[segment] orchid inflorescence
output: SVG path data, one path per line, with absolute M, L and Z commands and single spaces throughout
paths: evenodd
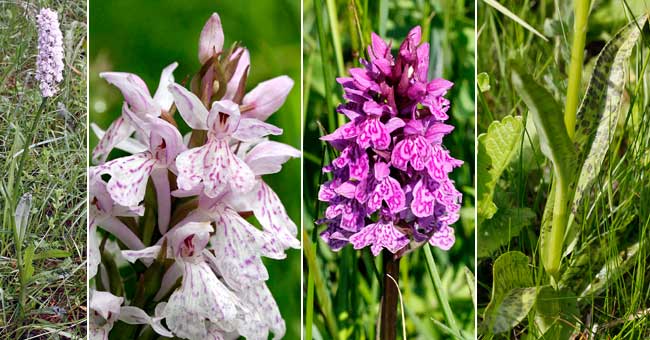
M 356 250 L 369 246 L 376 257 L 383 248 L 398 256 L 407 250 L 428 241 L 432 245 L 448 251 L 455 241 L 452 224 L 458 220 L 461 196 L 448 176 L 453 169 L 463 163 L 451 157 L 442 144 L 442 138 L 453 130 L 453 126 L 444 123 L 448 118 L 449 100 L 444 97 L 453 84 L 441 78 L 428 81 L 429 43 L 421 43 L 421 30 L 419 26 L 412 29 L 400 47 L 396 58 L 392 55 L 390 46 L 374 33 L 368 51 L 369 60 L 359 60 L 364 68 L 350 68 L 350 76 L 336 79 L 344 88 L 344 97 L 347 101 L 336 110 L 351 120 L 321 139 L 331 144 L 341 154 L 322 170 L 332 177 L 320 187 L 319 200 L 328 203 L 324 218 L 318 221 L 328 227 L 321 235 L 333 250 L 339 250 L 350 242 Z
M 37 16 L 38 36 L 38 45 L 39 53 L 37 57 L 37 66 L 36 79 L 40 81 L 40 89 L 43 97 L 52 97 L 58 90 L 57 84 L 63 80 L 62 74 L 64 66 L 63 61 L 64 53 L 62 39 L 62 33 L 59 26 L 58 13 L 48 8 L 42 8 Z
M 269 276 L 261 258 L 283 259 L 288 248 L 300 248 L 296 226 L 287 214 L 280 199 L 263 179 L 263 175 L 279 172 L 284 162 L 301 154 L 291 146 L 269 140 L 268 135 L 281 135 L 283 130 L 264 121 L 282 105 L 293 85 L 291 78 L 282 76 L 263 82 L 246 94 L 245 89 L 250 66 L 249 51 L 236 43 L 231 49 L 223 49 L 224 37 L 219 16 L 215 12 L 201 31 L 199 43 L 199 59 L 203 68 L 190 80 L 190 90 L 174 82 L 173 73 L 178 64 L 173 63 L 163 70 L 158 89 L 152 97 L 141 77 L 128 73 L 110 72 L 99 74 L 102 78 L 119 88 L 125 99 L 120 115 L 105 132 L 92 126 L 101 139 L 93 153 L 94 166 L 89 169 L 90 204 L 89 277 L 95 277 L 96 288 L 91 291 L 91 339 L 106 339 L 117 319 L 129 324 L 149 325 L 153 331 L 163 336 L 190 339 L 224 339 L 239 335 L 252 339 L 267 339 L 270 331 L 279 339 L 285 334 L 285 325 L 276 303 L 265 283 Z M 103 264 L 112 248 L 111 256 L 146 266 L 134 299 L 112 294 L 110 272 Z M 179 130 L 174 116 L 176 110 L 193 132 L 183 136 Z M 124 150 L 131 155 L 106 161 L 113 148 Z M 256 228 L 243 216 L 254 216 L 263 229 Z M 108 239 L 99 236 L 111 234 L 122 245 L 118 248 Z M 157 269 L 165 273 L 156 277 Z

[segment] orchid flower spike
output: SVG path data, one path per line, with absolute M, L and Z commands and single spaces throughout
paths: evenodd
M 63 79 L 63 70 L 64 66 L 63 62 L 64 52 L 62 40 L 62 35 L 59 24 L 57 12 L 47 8 L 42 8 L 37 16 L 38 34 L 38 49 L 36 79 L 40 81 L 40 89 L 43 97 L 52 97 L 58 92 L 58 85 Z
M 446 250 L 454 244 L 454 231 L 451 225 L 459 219 L 461 196 L 448 176 L 453 169 L 462 165 L 462 161 L 454 159 L 442 145 L 443 137 L 452 132 L 454 127 L 445 123 L 450 103 L 444 96 L 453 84 L 443 79 L 428 80 L 429 44 L 420 42 L 421 30 L 416 26 L 409 33 L 395 57 L 391 54 L 390 46 L 374 33 L 368 51 L 370 59 L 361 61 L 363 68 L 350 68 L 350 77 L 336 79 L 343 86 L 345 102 L 338 107 L 338 112 L 351 120 L 321 139 L 330 143 L 341 154 L 322 170 L 333 174 L 333 179 L 322 184 L 318 199 L 328 203 L 324 218 L 318 221 L 328 227 L 321 235 L 334 251 L 350 243 L 358 250 L 369 245 L 375 257 L 384 249 L 399 256 L 407 251 L 409 245 L 416 246 L 426 242 Z

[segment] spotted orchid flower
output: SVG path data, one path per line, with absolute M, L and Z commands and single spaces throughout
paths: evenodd
M 454 159 L 442 144 L 444 136 L 452 132 L 453 126 L 444 123 L 448 118 L 449 100 L 444 97 L 453 84 L 439 77 L 429 81 L 429 45 L 421 42 L 421 29 L 415 26 L 400 46 L 396 57 L 392 56 L 390 46 L 374 33 L 368 51 L 369 60 L 361 60 L 362 68 L 350 68 L 350 76 L 337 79 L 343 88 L 346 102 L 340 105 L 337 111 L 351 120 L 323 138 L 341 153 L 322 171 L 330 173 L 332 178 L 321 185 L 318 199 L 328 204 L 323 219 L 316 222 L 328 226 L 320 235 L 335 251 L 350 243 L 357 249 L 369 246 L 376 257 L 383 249 L 398 256 L 426 241 L 442 249 L 449 249 L 454 243 L 454 232 L 450 226 L 457 221 L 462 195 L 458 192 L 449 176 L 453 169 L 462 165 L 462 161 Z
M 124 298 L 116 296 L 108 292 L 91 290 L 91 296 L 89 305 L 91 312 L 89 326 L 89 332 L 90 340 L 108 340 L 108 335 L 114 324 L 118 320 L 122 321 L 128 324 L 146 324 L 151 326 L 154 331 L 160 335 L 167 337 L 173 337 L 173 334 L 162 325 L 160 316 L 152 317 L 148 316 L 142 309 L 131 306 L 122 306 Z
M 179 64 L 173 63 L 163 69 L 158 88 L 152 97 L 144 81 L 138 76 L 134 74 L 121 72 L 105 72 L 100 74 L 101 77 L 118 88 L 122 93 L 128 108 L 136 115 L 142 117 L 149 115 L 159 117 L 162 113 L 170 110 L 173 100 L 167 88 L 169 84 L 174 82 L 173 72 Z M 112 149 L 119 145 L 124 144 L 135 131 L 134 122 L 126 117 L 127 115 L 123 108 L 123 115 L 113 121 L 105 133 L 101 132 L 101 139 L 93 151 L 93 160 L 97 163 L 103 163 Z M 98 131 L 102 131 L 94 123 L 92 126 L 93 130 Z
M 94 176 L 111 175 L 106 187 L 112 199 L 118 204 L 129 207 L 139 205 L 144 199 L 148 178 L 152 179 L 157 194 L 158 212 L 159 217 L 158 224 L 160 232 L 164 234 L 168 227 L 171 211 L 170 188 L 168 177 L 169 171 L 175 172 L 175 160 L 177 155 L 186 149 L 179 131 L 169 123 L 161 119 L 149 116 L 139 118 L 126 106 L 124 109 L 128 116 L 142 131 L 142 135 L 147 136 L 147 150 L 143 152 L 113 160 L 93 168 Z
M 245 118 L 241 116 L 238 105 L 228 100 L 214 102 L 210 111 L 205 108 L 198 97 L 179 85 L 174 84 L 169 87 L 179 112 L 190 127 L 196 130 L 208 130 L 207 141 L 205 145 L 185 151 L 177 157 L 176 164 L 178 171 L 178 188 L 184 190 L 190 190 L 196 186 L 203 185 L 203 192 L 208 196 L 214 198 L 230 190 L 239 193 L 245 193 L 251 190 L 255 184 L 255 175 L 245 162 L 234 154 L 230 144 L 231 140 L 244 142 L 258 139 L 269 134 L 278 135 L 282 133 L 281 129 L 254 118 Z

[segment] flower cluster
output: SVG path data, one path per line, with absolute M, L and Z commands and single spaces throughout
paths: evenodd
M 339 156 L 322 170 L 333 178 L 320 187 L 318 199 L 328 203 L 324 218 L 318 222 L 328 227 L 320 236 L 336 251 L 350 242 L 356 250 L 369 246 L 376 257 L 384 248 L 395 254 L 400 254 L 412 240 L 415 245 L 425 242 L 446 250 L 454 244 L 454 230 L 449 226 L 457 221 L 462 197 L 447 174 L 463 163 L 453 158 L 442 145 L 442 138 L 453 130 L 453 126 L 447 125 L 449 102 L 444 96 L 453 84 L 445 79 L 428 80 L 429 43 L 421 43 L 421 27 L 414 27 L 400 47 L 396 58 L 392 55 L 390 46 L 374 33 L 368 51 L 369 60 L 361 60 L 363 68 L 350 68 L 350 77 L 336 79 L 343 86 L 346 102 L 338 107 L 338 112 L 348 117 L 350 121 L 322 138 L 340 152 Z
M 293 85 L 291 78 L 282 76 L 263 82 L 249 92 L 245 91 L 250 64 L 249 51 L 236 44 L 226 51 L 223 47 L 224 37 L 219 16 L 215 12 L 206 24 L 199 39 L 199 59 L 203 66 L 190 82 L 191 91 L 174 82 L 173 72 L 177 66 L 175 62 L 163 70 L 158 88 L 153 97 L 140 77 L 129 73 L 110 72 L 99 75 L 120 90 L 125 98 L 121 114 L 105 132 L 93 124 L 94 131 L 101 139 L 93 153 L 94 166 L 89 169 L 90 205 L 89 275 L 97 280 L 91 299 L 91 339 L 106 339 L 115 322 L 144 325 L 162 336 L 189 339 L 221 339 L 242 336 L 252 339 L 267 339 L 271 331 L 279 339 L 285 334 L 285 323 L 265 282 L 270 277 L 261 258 L 283 259 L 288 248 L 299 248 L 296 225 L 289 217 L 280 199 L 263 179 L 263 175 L 279 172 L 287 160 L 300 156 L 300 152 L 291 146 L 269 140 L 268 135 L 281 135 L 283 130 L 264 121 L 282 105 Z M 112 258 L 141 263 L 146 269 L 139 274 L 142 285 L 132 300 L 107 292 L 113 281 L 105 263 Z M 176 111 L 192 131 L 183 137 L 177 126 Z M 123 150 L 131 155 L 107 161 L 109 153 L 115 148 Z M 261 228 L 254 227 L 247 218 L 254 216 Z M 110 242 L 109 233 L 119 242 Z
M 38 43 L 39 53 L 37 57 L 37 68 L 36 79 L 40 81 L 40 89 L 43 97 L 51 97 L 55 95 L 58 89 L 57 84 L 62 81 L 63 63 L 64 52 L 62 42 L 62 34 L 59 26 L 58 15 L 55 11 L 44 7 L 37 16 L 38 34 Z

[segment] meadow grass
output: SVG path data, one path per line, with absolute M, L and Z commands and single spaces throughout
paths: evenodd
M 650 124 L 647 59 L 648 34 L 644 33 L 626 68 L 627 82 L 624 92 L 621 118 L 601 170 L 586 202 L 586 215 L 580 227 L 580 236 L 572 252 L 563 256 L 561 268 L 563 284 L 577 296 L 578 312 L 575 319 L 562 321 L 569 325 L 577 324 L 576 332 L 586 338 L 645 339 L 650 336 L 649 306 L 650 296 L 650 274 L 648 241 L 650 233 L 650 161 L 647 150 L 650 145 Z M 525 64 L 528 72 L 549 90 L 559 103 L 564 103 L 567 90 L 573 22 L 571 2 L 543 1 L 535 2 L 499 1 L 508 11 L 548 37 L 546 41 L 502 11 L 481 0 L 478 13 L 478 71 L 490 79 L 489 88 L 479 94 L 478 117 L 478 131 L 483 134 L 491 122 L 511 115 L 527 117 L 527 108 L 510 82 L 513 65 Z M 530 208 L 535 216 L 531 223 L 490 254 L 479 258 L 477 271 L 479 313 L 481 317 L 491 297 L 493 283 L 492 266 L 499 255 L 509 251 L 521 251 L 529 257 L 537 288 L 548 284 L 549 279 L 539 260 L 540 245 L 539 240 L 541 218 L 550 188 L 549 163 L 542 155 L 529 122 L 521 136 L 519 151 L 497 183 L 500 200 L 515 208 Z M 634 18 L 647 13 L 650 3 L 614 0 L 594 2 L 587 26 L 585 61 L 578 97 L 583 97 L 597 54 L 612 36 Z M 533 312 L 511 331 L 495 335 L 480 330 L 481 338 L 537 339 L 542 336 Z M 479 224 L 478 231 L 480 244 L 482 228 Z
M 474 139 L 474 58 L 473 1 L 450 1 L 432 4 L 428 1 L 308 0 L 304 2 L 303 98 L 304 110 L 303 146 L 304 166 L 303 218 L 304 274 L 303 286 L 304 298 L 305 339 L 374 339 L 376 335 L 382 289 L 382 256 L 373 257 L 369 250 L 357 251 L 348 246 L 338 252 L 332 252 L 318 235 L 322 228 L 315 225 L 315 220 L 322 217 L 325 206 L 316 199 L 319 185 L 327 179 L 321 172 L 322 165 L 330 163 L 335 153 L 317 139 L 322 135 L 330 132 L 346 121 L 343 115 L 336 114 L 335 107 L 342 102 L 342 91 L 334 78 L 345 76 L 349 67 L 359 67 L 359 57 L 365 57 L 372 31 L 391 41 L 394 51 L 412 26 L 423 25 L 423 40 L 431 43 L 431 76 L 442 76 L 456 84 L 448 96 L 451 100 L 450 121 L 456 128 L 443 142 L 453 156 L 464 161 L 465 165 L 452 173 L 456 185 L 463 194 L 463 210 L 461 220 L 454 225 L 456 232 L 456 244 L 448 253 L 431 248 L 420 249 L 402 258 L 400 264 L 399 287 L 402 295 L 397 307 L 398 319 L 397 338 L 443 339 L 453 338 L 452 334 L 471 338 L 474 334 L 474 304 L 472 300 L 473 283 L 470 268 L 474 268 L 474 211 L 473 207 Z
M 0 163 L 4 187 L 14 187 L 8 176 L 17 159 L 16 153 L 26 142 L 30 146 L 18 188 L 21 193 L 31 193 L 33 200 L 30 220 L 22 249 L 33 246 L 37 254 L 58 249 L 71 256 L 64 258 L 46 258 L 33 261 L 34 275 L 27 283 L 24 291 L 26 303 L 22 310 L 24 317 L 20 317 L 19 305 L 20 287 L 12 225 L 5 223 L 0 230 L 0 337 L 22 339 L 72 339 L 85 337 L 86 331 L 86 170 L 86 6 L 84 1 L 66 1 L 46 0 L 36 4 L 20 1 L 0 1 L 0 119 Z M 58 11 L 64 37 L 65 59 L 64 79 L 61 84 L 59 93 L 48 101 L 34 131 L 32 140 L 24 141 L 41 101 L 38 83 L 34 78 L 37 47 L 36 15 L 41 6 Z M 14 214 L 7 206 L 10 202 L 2 201 L 2 214 Z M 4 222 L 10 219 L 3 215 Z

